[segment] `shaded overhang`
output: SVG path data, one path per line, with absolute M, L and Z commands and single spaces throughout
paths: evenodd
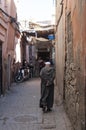
M 55 38 L 54 33 L 54 28 L 50 27 L 47 28 L 37 29 L 32 30 L 34 29 L 27 30 L 22 32 L 24 34 L 26 34 L 26 36 L 31 37 L 29 36 L 40 38 L 44 38 L 49 40 L 53 40 Z M 49 35 L 50 37 L 50 35 L 53 36 L 53 39 L 50 39 Z

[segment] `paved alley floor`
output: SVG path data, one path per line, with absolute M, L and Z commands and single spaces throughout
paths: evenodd
M 66 113 L 65 113 L 62 105 L 60 106 L 56 106 L 54 103 L 53 111 L 48 113 L 43 113 L 41 109 L 42 108 L 39 108 L 40 90 L 40 79 L 31 79 L 27 81 L 19 84 L 14 83 L 11 88 L 10 91 L 8 91 L 4 97 L 0 97 L 0 130 L 72 130 L 70 122 L 67 117 Z

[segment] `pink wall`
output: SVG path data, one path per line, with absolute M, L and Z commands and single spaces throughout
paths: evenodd
M 3 69 L 2 76 L 3 74 L 2 80 L 3 92 L 5 92 L 6 88 L 7 90 L 9 85 L 10 87 L 12 79 L 11 77 L 12 77 L 11 75 L 12 71 L 11 73 L 12 69 L 12 64 L 14 59 L 15 49 L 15 37 L 17 37 L 16 31 L 15 28 L 16 27 L 15 23 L 11 23 L 11 19 L 7 16 L 4 14 L 6 13 L 10 16 L 14 17 L 15 19 L 16 17 L 16 8 L 15 4 L 13 0 L 1 0 L 0 6 L 1 8 L 5 13 L 4 13 L 0 11 L 0 23 L 1 21 L 0 26 L 0 40 L 2 44 L 2 64 L 3 68 L 1 69 Z M 10 55 L 10 60 L 9 58 Z

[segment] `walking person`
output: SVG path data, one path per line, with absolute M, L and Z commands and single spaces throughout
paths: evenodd
M 45 66 L 41 69 L 40 73 L 41 83 L 41 92 L 40 105 L 41 109 L 42 107 L 43 112 L 50 111 L 52 110 L 54 99 L 54 85 L 55 73 L 55 69 L 52 67 L 50 62 L 45 62 Z

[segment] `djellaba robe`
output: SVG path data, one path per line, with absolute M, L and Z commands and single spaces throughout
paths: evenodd
M 41 95 L 40 102 L 40 106 L 42 109 L 44 105 L 45 106 L 48 108 L 52 108 L 53 107 L 54 99 L 54 85 L 55 73 L 55 69 L 53 67 L 49 66 L 48 67 L 46 66 L 42 68 L 40 72 L 41 84 Z

